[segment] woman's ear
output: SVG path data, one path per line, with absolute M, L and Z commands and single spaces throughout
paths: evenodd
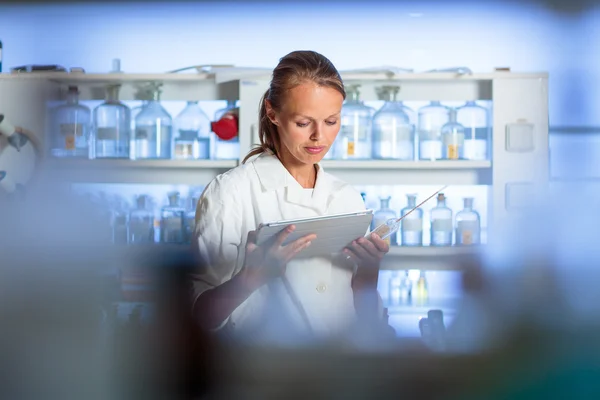
M 269 100 L 265 100 L 265 104 L 266 114 L 269 119 L 273 124 L 277 126 L 278 122 L 276 118 L 276 113 L 272 106 L 271 102 Z

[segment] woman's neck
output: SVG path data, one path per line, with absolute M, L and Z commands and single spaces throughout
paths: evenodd
M 302 163 L 297 160 L 290 154 L 281 153 L 278 157 L 282 164 L 297 182 L 304 188 L 314 188 L 316 183 L 317 171 L 317 166 L 314 164 L 308 164 Z

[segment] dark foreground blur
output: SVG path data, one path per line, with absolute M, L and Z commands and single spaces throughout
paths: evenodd
M 189 274 L 198 266 L 192 255 L 179 248 L 112 248 L 97 237 L 88 209 L 61 195 L 45 193 L 18 204 L 6 203 L 0 210 L 0 397 L 7 399 L 301 399 L 600 399 L 600 285 L 599 249 L 593 235 L 599 217 L 573 218 L 566 224 L 557 220 L 535 223 L 537 216 L 517 230 L 521 236 L 514 235 L 478 259 L 465 260 L 465 296 L 461 311 L 433 351 L 423 340 L 401 339 L 386 341 L 362 336 L 337 338 L 327 342 L 280 346 L 237 341 L 200 331 L 191 319 Z M 121 316 L 114 299 L 152 303 L 151 311 L 134 307 Z M 542 235 L 542 231 L 560 235 Z

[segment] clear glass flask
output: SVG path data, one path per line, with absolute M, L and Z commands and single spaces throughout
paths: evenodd
M 391 275 L 388 282 L 388 306 L 396 306 L 400 305 L 401 301 L 401 293 L 400 295 L 401 290 L 402 278 L 399 271 L 392 271 Z
M 188 101 L 186 106 L 176 117 L 174 121 L 175 133 L 173 151 L 174 159 L 211 159 L 210 126 L 210 121 L 208 117 L 200 107 L 197 101 Z
M 346 88 L 348 99 L 344 102 L 341 114 L 340 130 L 335 142 L 336 144 L 334 154 L 336 159 L 370 159 L 372 155 L 372 121 L 374 109 L 365 105 L 360 99 L 359 85 L 351 85 Z
M 380 198 L 380 209 L 374 213 L 371 227 L 372 231 L 373 231 L 381 225 L 386 223 L 390 220 L 394 220 L 397 218 L 396 213 L 389 207 L 391 198 L 389 196 L 385 198 Z M 385 238 L 381 237 L 390 245 L 396 244 L 396 231 L 394 233 Z
M 399 88 L 398 86 L 385 86 L 379 89 L 379 97 L 385 101 L 384 105 L 377 111 L 373 117 L 373 149 L 372 154 L 374 159 L 383 159 L 414 160 L 414 128 L 410 123 L 410 118 L 404 111 L 403 106 L 396 99 Z
M 442 143 L 441 128 L 449 121 L 449 109 L 442 105 L 440 101 L 431 101 L 429 105 L 420 108 L 418 112 L 418 125 L 419 147 L 419 159 L 424 160 L 437 160 L 442 158 Z
M 404 217 L 401 221 L 401 240 L 399 244 L 403 246 L 422 246 L 423 242 L 423 211 L 421 208 L 415 209 L 417 194 L 407 194 L 407 206 L 401 210 L 401 217 Z M 414 209 L 411 213 L 410 211 Z
M 56 107 L 53 111 L 53 116 L 52 133 L 53 137 L 51 151 L 52 156 L 57 157 L 73 157 L 88 158 L 90 155 L 90 145 L 91 112 L 88 107 L 79 103 L 79 92 L 77 86 L 69 86 L 68 89 L 66 102 Z
M 467 101 L 466 104 L 457 109 L 457 122 L 463 126 L 465 131 L 464 158 L 468 160 L 485 160 L 489 159 L 491 142 L 491 123 L 488 109 L 479 105 L 474 101 Z
M 153 97 L 138 114 L 135 120 L 135 159 L 170 159 L 172 155 L 172 119 L 168 112 L 164 109 L 160 103 L 160 88 L 156 87 L 153 93 Z
M 442 132 L 443 147 L 442 158 L 449 160 L 457 160 L 464 159 L 464 127 L 456 122 L 456 110 L 452 109 L 449 112 L 449 121 L 442 127 L 441 134 Z
M 443 193 L 439 193 L 437 197 L 437 203 L 436 207 L 432 208 L 430 212 L 431 218 L 431 246 L 448 246 L 452 245 L 453 227 L 453 214 L 451 209 L 446 206 L 446 198 Z
M 147 195 L 141 195 L 136 198 L 136 207 L 130 211 L 129 218 L 129 243 L 137 244 L 140 243 L 154 243 L 154 213 L 149 208 L 150 202 Z
M 214 136 L 213 144 L 214 150 L 212 153 L 215 159 L 227 160 L 234 159 L 239 159 L 240 154 L 239 134 L 230 140 L 224 140 L 218 137 L 216 134 L 212 133 Z M 220 109 L 215 112 L 214 121 L 218 121 L 226 113 L 236 108 L 237 101 L 230 101 L 228 100 L 225 108 Z
M 94 129 L 95 135 L 94 158 L 130 158 L 131 128 L 131 112 L 129 108 L 119 101 L 120 85 L 111 85 L 106 88 L 106 101 L 94 109 Z
M 456 214 L 456 221 L 455 225 L 456 231 L 456 245 L 477 245 L 481 243 L 480 226 L 480 216 L 473 208 L 474 198 L 463 198 L 464 208 Z
M 184 223 L 185 213 L 185 209 L 180 206 L 180 196 L 179 192 L 170 192 L 168 195 L 168 200 L 169 204 L 161 208 L 160 233 L 162 243 L 183 243 L 185 239 L 185 228 Z

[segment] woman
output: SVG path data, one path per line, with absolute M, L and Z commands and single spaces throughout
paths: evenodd
M 299 259 L 294 258 L 316 238 L 310 234 L 285 246 L 281 245 L 294 227 L 282 232 L 274 243 L 257 247 L 254 230 L 263 222 L 357 211 L 365 208 L 361 195 L 351 186 L 324 172 L 319 163 L 332 145 L 340 129 L 341 112 L 346 93 L 339 73 L 327 58 L 313 51 L 296 51 L 284 56 L 274 70 L 270 87 L 262 99 L 259 125 L 260 147 L 250 152 L 242 165 L 219 176 L 207 186 L 197 206 L 194 244 L 202 257 L 204 266 L 198 277 L 194 313 L 205 328 L 220 329 L 226 326 L 235 331 L 253 332 L 270 329 L 269 321 L 283 324 L 283 318 L 300 332 L 329 335 L 339 333 L 363 318 L 381 319 L 381 309 L 376 291 L 380 260 L 389 249 L 384 241 L 375 236 L 371 241 L 361 238 L 349 245 L 343 257 Z M 271 308 L 276 305 L 283 312 L 275 318 Z

